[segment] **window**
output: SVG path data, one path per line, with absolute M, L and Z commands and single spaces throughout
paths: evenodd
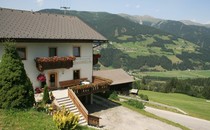
M 80 47 L 73 47 L 73 56 L 78 57 L 80 57 Z
M 57 56 L 57 48 L 55 47 L 50 47 L 49 50 L 49 57 Z
M 17 47 L 16 49 L 18 53 L 18 54 L 22 60 L 26 60 L 26 48 L 24 47 Z
M 73 71 L 73 75 L 74 81 L 76 79 L 80 79 L 80 70 L 75 70 Z

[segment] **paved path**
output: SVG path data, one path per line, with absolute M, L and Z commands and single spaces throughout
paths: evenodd
M 104 130 L 180 130 L 179 128 L 172 126 L 155 119 L 147 117 L 129 109 L 122 106 L 115 106 L 115 107 L 99 111 L 92 114 L 100 117 L 103 119 L 100 119 L 100 126 L 104 126 L 101 128 Z
M 133 97 L 121 95 L 119 95 L 120 98 L 133 99 L 147 103 L 154 104 L 155 105 L 164 107 L 173 109 L 183 114 L 188 114 L 186 112 L 176 107 L 163 104 L 151 101 L 147 101 L 143 100 L 138 96 Z
M 172 121 L 175 122 L 176 122 L 193 130 L 210 130 L 210 121 L 205 120 L 197 118 L 196 118 L 189 116 L 176 113 L 162 110 L 157 109 L 149 107 L 147 107 L 144 109 L 148 112 L 152 113 L 156 115 Z

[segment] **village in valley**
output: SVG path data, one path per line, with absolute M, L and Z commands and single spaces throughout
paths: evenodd
M 36 130 L 40 129 L 59 130 L 93 130 L 97 129 L 110 130 L 208 130 L 210 126 L 210 60 L 208 55 L 210 28 L 205 25 L 189 25 L 176 21 L 170 21 L 147 17 L 133 16 L 125 14 L 114 14 L 103 12 L 79 11 L 71 10 L 67 4 L 61 0 L 61 4 L 60 9 L 43 9 L 38 11 L 9 8 L 0 5 L 0 130 Z M 174 26 L 181 26 L 190 32 L 177 32 Z M 201 38 L 206 39 L 201 42 Z M 196 32 L 191 34 L 192 31 Z

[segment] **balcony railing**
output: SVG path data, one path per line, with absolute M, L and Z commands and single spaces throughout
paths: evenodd
M 72 87 L 72 89 L 77 96 L 83 96 L 95 93 L 102 92 L 109 90 L 110 85 L 109 87 L 109 85 L 113 82 L 111 80 L 95 76 L 93 76 L 93 82 L 89 84 L 83 85 L 79 85 Z
M 75 59 L 75 57 L 68 56 L 64 57 L 61 57 L 56 56 L 52 57 L 37 57 L 35 60 L 37 69 L 42 72 L 42 71 L 51 69 L 55 69 L 64 68 L 68 69 L 72 67 L 73 67 L 73 62 Z

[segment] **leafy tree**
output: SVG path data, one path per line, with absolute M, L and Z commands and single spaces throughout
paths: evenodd
M 141 81 L 137 80 L 133 82 L 132 87 L 134 89 L 140 89 L 140 82 Z
M 0 65 L 0 108 L 25 108 L 32 107 L 35 101 L 33 88 L 30 80 L 28 77 L 24 68 L 24 65 L 21 60 L 16 50 L 15 45 L 14 43 L 9 42 L 5 42 L 4 45 L 4 53 L 1 60 Z

